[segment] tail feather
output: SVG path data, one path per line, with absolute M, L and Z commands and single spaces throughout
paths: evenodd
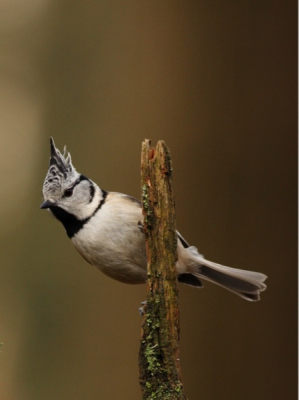
M 187 242 L 178 234 L 178 263 L 177 268 L 179 272 L 179 281 L 193 286 L 202 287 L 201 278 L 212 282 L 228 290 L 249 301 L 256 301 L 260 299 L 260 293 L 266 289 L 266 285 L 264 282 L 268 277 L 262 273 L 251 271 L 238 269 L 225 266 L 207 260 L 198 252 L 197 248 L 193 246 L 189 246 Z
M 198 273 L 193 274 L 197 277 L 205 279 L 219 285 L 249 301 L 256 301 L 260 299 L 260 293 L 266 289 L 266 285 L 263 283 L 267 277 L 263 274 L 255 272 L 242 270 L 224 266 L 202 259 L 200 264 Z

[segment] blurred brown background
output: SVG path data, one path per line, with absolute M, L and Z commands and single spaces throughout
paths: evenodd
M 204 400 L 295 399 L 297 386 L 297 81 L 297 1 L 287 1 L 133 1 L 2 0 L 0 4 L 0 62 L 1 217 L 0 342 L 4 342 L 0 355 L 0 400 L 91 400 L 140 399 L 137 359 L 141 320 L 137 310 L 145 296 L 146 286 L 132 287 L 110 280 L 89 265 L 76 253 L 60 224 L 40 209 L 42 184 L 48 167 L 50 134 L 60 149 L 67 143 L 75 166 L 105 189 L 123 192 L 140 198 L 140 151 L 143 138 L 164 139 L 169 146 L 173 156 L 178 229 L 189 242 L 197 246 L 208 259 L 231 266 L 262 271 L 268 275 L 268 288 L 259 303 L 249 303 L 218 287 L 207 283 L 202 291 L 181 285 L 181 358 L 184 384 L 188 398 Z

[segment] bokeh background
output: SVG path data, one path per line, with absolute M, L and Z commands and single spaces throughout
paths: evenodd
M 227 265 L 264 272 L 269 276 L 267 289 L 259 303 L 249 303 L 208 282 L 202 291 L 180 285 L 181 321 L 181 362 L 185 390 L 189 399 L 237 400 L 266 399 L 297 399 L 297 12 L 297 1 L 224 1 L 130 0 L 126 1 L 0 0 L 0 71 L 1 215 L 0 343 L 0 400 L 91 400 L 140 399 L 137 358 L 141 323 L 137 308 L 146 295 L 146 286 L 127 286 L 111 280 L 85 262 L 74 249 L 60 224 L 40 209 L 42 184 L 49 165 L 49 136 L 53 135 L 60 150 L 66 143 L 77 169 L 92 178 L 104 189 L 123 192 L 140 198 L 140 152 L 142 139 L 165 140 L 172 152 L 178 229 L 190 243 L 196 245 L 207 258 Z

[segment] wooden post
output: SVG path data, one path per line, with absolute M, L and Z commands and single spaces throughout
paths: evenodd
M 147 303 L 144 309 L 144 318 L 139 356 L 140 383 L 144 400 L 155 399 L 185 399 L 181 377 L 178 342 L 179 338 L 179 319 L 178 286 L 175 265 L 177 258 L 177 242 L 175 218 L 175 205 L 172 184 L 172 163 L 169 149 L 163 141 L 158 142 L 156 148 L 150 148 L 150 140 L 145 140 L 142 144 L 141 170 L 142 180 L 142 197 L 144 221 L 144 232 L 146 241 L 148 281 L 147 292 Z

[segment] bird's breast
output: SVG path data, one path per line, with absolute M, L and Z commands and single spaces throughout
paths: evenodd
M 72 240 L 79 253 L 90 263 L 98 268 L 104 273 L 114 279 L 127 283 L 143 283 L 147 280 L 145 241 L 144 236 L 140 231 L 138 227 L 138 218 L 128 218 L 129 216 L 125 214 L 116 213 L 95 215 L 72 239 Z

